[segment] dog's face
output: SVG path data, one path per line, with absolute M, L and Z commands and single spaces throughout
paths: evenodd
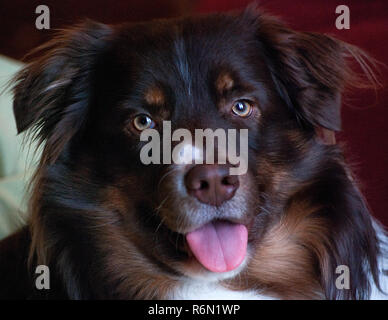
M 198 277 L 228 277 L 241 270 L 260 243 L 260 238 L 270 224 L 281 219 L 281 207 L 296 185 L 307 178 L 319 161 L 313 157 L 317 128 L 339 129 L 340 93 L 346 70 L 343 59 L 344 49 L 333 39 L 312 34 L 291 32 L 273 19 L 249 12 L 236 16 L 221 15 L 128 25 L 115 28 L 89 23 L 67 33 L 48 46 L 51 51 L 33 64 L 21 74 L 16 88 L 15 113 L 19 131 L 37 125 L 38 135 L 45 145 L 42 163 L 51 172 L 64 169 L 74 191 L 72 206 L 81 208 L 84 202 L 76 200 L 84 196 L 104 213 L 108 212 L 121 234 L 133 242 L 140 252 L 156 264 L 174 273 Z M 168 152 L 160 146 L 161 163 L 145 164 L 141 161 L 142 148 L 147 144 L 140 139 L 143 130 L 157 129 L 162 141 L 166 134 L 163 129 L 166 120 L 171 124 L 171 130 L 186 129 L 194 136 L 196 129 L 248 130 L 247 171 L 240 175 L 231 175 L 229 168 L 236 166 L 227 159 L 225 164 L 167 164 L 162 161 Z M 175 147 L 180 141 L 173 141 Z
M 96 117 L 90 122 L 88 141 L 95 141 L 94 147 L 85 154 L 99 164 L 97 172 L 107 177 L 105 190 L 106 201 L 113 205 L 112 194 L 123 207 L 119 209 L 123 220 L 123 228 L 140 231 L 144 249 L 165 262 L 173 260 L 169 265 L 178 267 L 179 271 L 194 276 L 198 273 L 216 272 L 221 273 L 235 270 L 248 259 L 251 243 L 257 236 L 254 218 L 260 214 L 260 196 L 265 190 L 260 190 L 259 186 L 266 187 L 273 177 L 268 169 L 261 169 L 272 165 L 271 160 L 279 162 L 292 161 L 298 151 L 298 145 L 306 135 L 298 126 L 296 117 L 278 96 L 256 34 L 255 30 L 243 25 L 233 25 L 234 20 L 213 18 L 194 21 L 148 24 L 121 29 L 108 52 L 102 56 L 97 68 Z M 168 134 L 163 131 L 163 121 L 171 121 L 171 130 L 188 129 L 194 137 L 196 129 L 248 129 L 248 171 L 241 175 L 229 175 L 229 164 L 200 165 L 196 164 L 143 164 L 140 155 L 145 142 L 140 141 L 141 132 L 151 127 L 160 132 L 161 141 Z M 162 145 L 160 159 L 165 158 Z M 225 246 L 232 246 L 234 251 L 230 252 Z

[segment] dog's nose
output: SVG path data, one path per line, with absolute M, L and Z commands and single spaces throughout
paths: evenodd
M 217 206 L 232 198 L 239 187 L 239 180 L 237 175 L 230 175 L 229 170 L 230 166 L 226 165 L 197 165 L 188 171 L 185 177 L 185 182 L 188 193 L 197 198 L 200 202 L 212 205 Z

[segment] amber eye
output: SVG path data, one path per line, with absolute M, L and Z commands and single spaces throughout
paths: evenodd
M 248 117 L 251 113 L 253 108 L 252 107 L 251 103 L 247 102 L 249 101 L 242 100 L 238 100 L 240 101 L 235 102 L 232 108 L 232 112 L 236 115 L 237 115 L 241 117 Z
M 135 128 L 139 131 L 142 131 L 146 129 L 152 128 L 155 126 L 154 122 L 149 116 L 144 114 L 139 114 L 141 115 L 137 115 L 133 120 L 133 124 Z

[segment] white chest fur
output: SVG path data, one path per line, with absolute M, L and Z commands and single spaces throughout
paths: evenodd
M 273 298 L 261 295 L 253 291 L 235 291 L 227 289 L 216 283 L 208 283 L 200 281 L 195 281 L 187 280 L 170 295 L 169 299 L 196 300 L 268 300 Z

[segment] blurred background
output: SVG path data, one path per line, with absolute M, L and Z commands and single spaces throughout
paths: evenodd
M 78 22 L 84 18 L 89 18 L 102 22 L 112 24 L 128 21 L 139 21 L 157 18 L 165 18 L 200 13 L 228 11 L 243 8 L 252 1 L 240 0 L 133 0 L 126 1 L 88 0 L 64 0 L 60 1 L 44 0 L 0 0 L 0 54 L 20 61 L 28 51 L 51 38 L 56 29 Z M 344 143 L 348 162 L 352 163 L 361 183 L 361 188 L 366 196 L 374 215 L 388 227 L 387 203 L 388 205 L 388 76 L 386 68 L 381 67 L 381 81 L 385 87 L 376 93 L 372 91 L 355 92 L 345 98 L 343 113 L 343 130 L 338 136 L 340 142 Z M 259 5 L 275 15 L 279 16 L 292 27 L 299 30 L 323 32 L 334 35 L 341 39 L 361 47 L 384 64 L 388 64 L 388 0 L 355 0 L 351 1 L 319 0 L 295 0 L 291 1 L 271 0 L 261 0 Z M 36 7 L 43 4 L 50 8 L 50 30 L 39 30 L 35 28 Z M 337 30 L 335 26 L 336 6 L 346 4 L 350 10 L 350 29 Z M 0 157 L 0 183 L 2 161 Z

